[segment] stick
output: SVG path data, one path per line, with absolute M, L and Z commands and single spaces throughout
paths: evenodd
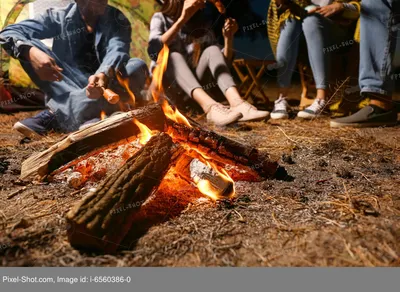
M 119 102 L 120 98 L 120 96 L 111 90 L 109 89 L 105 89 L 104 87 L 100 87 L 103 91 L 103 97 L 111 104 L 115 104 Z
M 26 190 L 27 187 L 26 186 L 22 188 L 16 191 L 15 191 L 7 196 L 8 201 L 10 199 L 11 199 L 21 193 Z

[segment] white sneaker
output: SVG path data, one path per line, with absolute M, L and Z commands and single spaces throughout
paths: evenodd
M 243 115 L 241 119 L 239 119 L 240 122 L 249 121 L 255 121 L 262 120 L 266 119 L 269 115 L 269 111 L 261 111 L 257 109 L 257 108 L 246 101 L 243 101 L 242 103 L 235 107 L 231 107 L 231 110 L 242 114 Z
M 288 109 L 289 106 L 286 100 L 286 98 L 281 95 L 280 95 L 278 99 L 278 100 L 275 101 L 273 110 L 271 113 L 271 118 L 274 119 L 287 119 L 289 118 Z
M 326 104 L 325 100 L 319 99 L 315 99 L 313 103 L 308 107 L 302 111 L 301 111 L 296 115 L 300 118 L 308 119 L 312 119 L 317 117 L 321 115 L 326 105 Z
M 206 117 L 207 121 L 218 126 L 225 126 L 232 123 L 238 121 L 241 117 L 242 119 L 242 114 L 238 112 L 234 111 L 233 111 L 227 107 L 219 103 L 214 103 L 210 108 L 207 113 Z

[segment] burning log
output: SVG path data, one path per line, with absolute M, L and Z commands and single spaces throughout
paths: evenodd
M 68 236 L 71 245 L 82 248 L 101 251 L 108 253 L 113 253 L 118 249 L 120 244 L 132 226 L 132 217 L 142 204 L 152 193 L 157 188 L 173 162 L 174 152 L 178 152 L 173 143 L 171 138 L 164 132 L 152 137 L 146 145 L 127 161 L 124 166 L 106 179 L 95 191 L 90 193 L 76 206 L 67 214 L 67 222 L 70 226 Z
M 222 198 L 229 198 L 234 196 L 235 192 L 234 185 L 233 181 L 222 175 L 218 173 L 211 167 L 202 162 L 198 159 L 194 159 L 194 158 L 185 154 L 179 158 L 176 164 L 175 168 L 175 172 L 182 178 L 188 182 L 194 184 L 198 188 L 200 192 L 216 200 Z
M 93 150 L 139 134 L 140 132 L 139 128 L 133 124 L 133 119 L 135 118 L 142 123 L 146 124 L 150 129 L 162 131 L 165 129 L 165 116 L 160 106 L 156 104 L 110 117 L 89 127 L 71 134 L 45 151 L 33 155 L 23 162 L 21 172 L 21 180 L 34 175 L 38 175 L 42 178 L 67 163 Z
M 168 124 L 168 133 L 173 137 L 174 141 L 187 145 L 192 149 L 198 152 L 198 155 L 195 154 L 194 158 L 203 157 L 213 160 L 223 164 L 229 164 L 235 166 L 247 167 L 250 171 L 254 171 L 263 178 L 271 178 L 275 177 L 279 166 L 277 162 L 271 160 L 268 154 L 264 153 L 260 153 L 257 149 L 230 139 L 223 136 L 219 135 L 214 132 L 198 128 L 190 128 L 184 125 L 169 121 Z

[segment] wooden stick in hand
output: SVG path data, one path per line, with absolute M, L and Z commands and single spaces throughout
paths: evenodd
M 101 87 L 103 91 L 103 97 L 111 104 L 115 104 L 119 102 L 120 98 L 120 96 L 111 90 L 110 89 L 106 89 L 103 87 Z

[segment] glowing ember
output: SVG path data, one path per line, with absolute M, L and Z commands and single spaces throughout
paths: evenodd
M 100 119 L 103 120 L 106 118 L 106 113 L 103 111 L 101 111 L 100 115 Z
M 137 119 L 133 119 L 134 124 L 139 128 L 141 133 L 138 136 L 140 140 L 141 141 L 139 141 L 141 145 L 145 145 L 151 138 L 155 133 L 152 131 L 145 125 L 139 122 Z
M 121 72 L 119 71 L 117 71 L 116 74 L 115 74 L 120 85 L 126 90 L 129 95 L 131 99 L 132 106 L 135 106 L 136 98 L 133 92 L 131 91 L 129 83 L 129 78 L 125 78 L 123 77 Z
M 152 92 L 153 98 L 155 102 L 158 102 L 159 98 L 159 96 L 163 94 L 163 85 L 162 87 L 163 76 L 167 68 L 169 55 L 169 47 L 165 44 L 163 48 L 159 53 L 157 61 L 157 65 L 154 70 L 153 77 L 153 81 L 155 85 L 155 87 Z

